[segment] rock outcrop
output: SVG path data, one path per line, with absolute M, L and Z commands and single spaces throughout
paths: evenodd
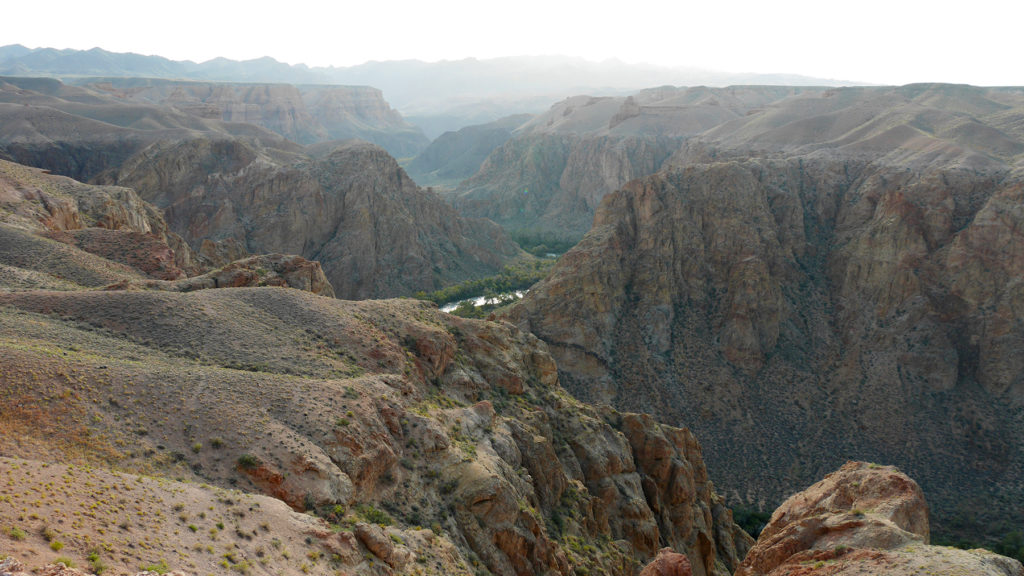
M 902 575 L 919 574 L 922 569 L 931 574 L 969 574 L 999 576 L 1021 576 L 1024 570 L 1018 561 L 983 550 L 963 550 L 929 545 L 928 507 L 921 490 L 913 480 L 892 467 L 849 461 L 836 472 L 802 492 L 791 497 L 778 509 L 736 572 L 736 576 L 780 576 L 784 574 L 870 574 Z
M 1019 145 L 1024 136 L 1010 119 L 1023 107 L 1013 91 L 933 86 L 810 93 L 725 125 L 686 146 L 661 173 L 633 182 L 603 199 L 590 232 L 508 316 L 549 343 L 566 387 L 581 398 L 652 413 L 669 422 L 686 422 L 706 446 L 709 466 L 731 500 L 763 508 L 849 458 L 896 462 L 924 485 L 937 512 L 935 527 L 949 535 L 954 518 L 969 518 L 976 536 L 1004 522 L 1024 522 L 1017 508 L 997 502 L 1021 500 L 1024 430 L 1018 413 L 1024 394 L 1019 348 L 1024 345 L 1019 291 L 1024 277 Z M 985 127 L 1001 130 L 1006 145 L 984 148 L 967 137 Z M 894 129 L 909 119 L 928 120 L 931 131 Z M 980 487 L 970 504 L 962 499 L 963 486 Z
M 677 553 L 670 548 L 663 548 L 654 559 L 641 571 L 639 576 L 692 576 L 692 568 L 686 555 Z
M 172 232 L 158 210 L 129 188 L 110 186 L 92 186 L 25 166 L 0 160 L 0 222 L 68 244 L 111 261 L 129 266 L 155 278 L 170 280 L 182 278 L 188 273 L 198 273 L 203 267 L 202 259 L 178 236 Z
M 219 247 L 230 246 L 228 253 L 237 258 L 237 246 L 249 253 L 288 253 L 319 261 L 339 297 L 351 299 L 405 295 L 438 289 L 445 285 L 497 272 L 506 262 L 523 254 L 498 227 L 487 221 L 461 218 L 434 193 L 418 188 L 386 151 L 366 143 L 343 144 L 321 159 L 281 157 L 238 140 L 212 140 L 203 138 L 169 142 L 151 148 L 125 163 L 119 171 L 105 175 L 102 180 L 129 186 L 164 210 L 170 226 L 215 263 Z
M 324 274 L 319 262 L 307 260 L 299 256 L 275 254 L 247 257 L 230 263 L 218 269 L 196 276 L 169 281 L 128 279 L 103 287 L 107 290 L 146 289 L 186 292 L 205 289 L 272 286 L 287 287 L 306 291 L 326 297 L 335 297 L 333 287 Z

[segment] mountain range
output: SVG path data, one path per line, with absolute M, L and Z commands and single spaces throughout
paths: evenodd
M 511 114 L 543 112 L 552 102 L 577 94 L 624 95 L 647 87 L 665 85 L 697 85 L 720 86 L 739 84 L 842 86 L 851 82 L 783 74 L 739 74 L 687 68 L 673 68 L 628 64 L 614 60 L 598 62 L 559 56 L 540 56 L 429 62 L 415 60 L 371 62 L 349 67 L 312 67 L 286 64 L 267 57 L 242 62 L 219 58 L 205 62 L 175 61 L 158 56 L 108 52 L 100 48 L 81 50 L 44 48 L 30 49 L 20 45 L 0 46 L 0 75 L 58 77 L 70 82 L 97 77 L 137 77 L 210 82 L 312 84 L 371 86 L 382 90 L 386 99 L 431 139 L 464 126 L 489 122 Z

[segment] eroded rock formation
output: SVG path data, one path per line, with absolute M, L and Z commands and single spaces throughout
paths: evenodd
M 780 576 L 784 574 L 816 575 L 821 574 L 870 574 L 902 575 L 918 574 L 922 570 L 932 574 L 969 574 L 999 576 L 1020 576 L 1024 570 L 1018 561 L 983 550 L 963 550 L 929 545 L 928 507 L 921 490 L 913 480 L 892 467 L 858 462 L 848 462 L 837 471 L 811 487 L 791 497 L 778 509 L 736 572 L 736 576 Z

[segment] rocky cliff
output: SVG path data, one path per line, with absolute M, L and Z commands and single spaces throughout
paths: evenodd
M 97 88 L 69 86 L 53 79 L 15 78 L 0 78 L 0 158 L 45 169 L 85 182 L 104 171 L 118 166 L 130 157 L 154 143 L 205 134 L 210 137 L 258 140 L 261 146 L 281 154 L 301 154 L 301 146 L 271 131 L 252 124 L 229 122 L 188 113 L 174 107 L 116 97 Z
M 773 101 L 802 92 L 799 88 L 774 87 L 684 88 L 663 87 L 644 91 L 629 97 L 572 97 L 553 105 L 550 110 L 517 129 L 511 140 L 493 152 L 473 177 L 459 185 L 448 197 L 462 214 L 488 217 L 510 230 L 537 235 L 553 234 L 562 240 L 577 240 L 589 229 L 595 209 L 604 195 L 617 189 L 629 181 L 656 172 L 685 140 Z
M 100 180 L 132 187 L 165 211 L 169 224 L 202 253 L 216 261 L 218 252 L 227 252 L 229 260 L 246 253 L 292 253 L 320 262 L 339 297 L 355 299 L 413 294 L 421 290 L 429 291 L 475 276 L 492 274 L 521 253 L 498 227 L 487 221 L 461 218 L 432 192 L 420 189 L 384 150 L 363 142 L 345 145 L 318 159 L 284 157 L 242 141 L 199 138 L 165 142 L 129 159 L 118 171 L 105 174 Z
M 333 140 L 362 139 L 379 145 L 396 157 L 412 156 L 421 151 L 429 142 L 419 129 L 405 121 L 400 114 L 389 106 L 379 89 L 366 86 L 341 86 L 194 82 L 128 78 L 106 80 L 86 87 L 126 100 L 170 107 L 198 117 L 260 126 L 303 145 Z
M 573 394 L 689 424 L 709 449 L 708 463 L 733 501 L 766 506 L 849 457 L 891 461 L 913 473 L 932 496 L 940 532 L 997 530 L 1000 520 L 1020 524 L 1019 508 L 1002 504 L 1021 500 L 1023 370 L 1014 351 L 1024 344 L 1020 310 L 1022 236 L 1019 132 L 1013 92 L 943 87 L 910 87 L 876 92 L 866 101 L 862 91 L 805 96 L 806 102 L 780 105 L 740 121 L 674 156 L 671 167 L 604 198 L 592 230 L 509 315 L 519 324 L 547 341 Z M 988 136 L 972 147 L 973 135 L 996 129 L 1009 144 L 982 148 L 1000 140 Z M 963 488 L 971 485 L 975 495 L 964 501 Z

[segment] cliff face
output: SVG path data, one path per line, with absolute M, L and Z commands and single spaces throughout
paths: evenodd
M 418 188 L 386 152 L 372 145 L 355 143 L 338 148 L 320 160 L 273 157 L 266 151 L 236 140 L 191 139 L 155 146 L 125 163 L 119 172 L 106 174 L 102 179 L 130 186 L 163 209 L 170 224 L 191 244 L 213 260 L 223 251 L 233 260 L 241 253 L 289 252 L 320 261 L 339 297 L 354 299 L 412 294 L 420 290 L 430 291 L 471 277 L 492 274 L 521 252 L 493 223 L 461 218 L 433 193 Z
M 18 435 L 0 434 L 0 449 L 14 457 L 72 461 L 191 480 L 268 495 L 337 524 L 307 518 L 306 544 L 327 554 L 308 557 L 319 562 L 361 573 L 387 572 L 468 573 L 473 562 L 499 575 L 598 573 L 628 575 L 665 545 L 687 554 L 696 574 L 728 575 L 739 563 L 751 541 L 734 525 L 707 477 L 698 443 L 688 431 L 659 424 L 646 416 L 590 407 L 573 399 L 558 386 L 556 366 L 541 342 L 509 325 L 459 319 L 413 300 L 345 302 L 278 287 L 180 293 L 148 291 L 29 292 L 0 294 L 0 324 L 20 340 L 0 340 L 6 362 L 0 377 L 0 399 L 16 410 L 4 414 L 18 423 Z M 175 406 L 183 424 L 160 424 L 152 420 L 154 406 Z M 54 398 L 55 420 L 30 418 L 42 395 Z M 205 564 L 206 553 L 187 549 L 167 562 Z M 80 524 L 77 535 L 102 525 L 107 512 L 101 509 Z M 79 535 L 64 536 L 70 555 L 87 546 Z M 69 351 L 55 361 L 44 341 Z M 23 386 L 28 373 L 46 386 Z M 253 561 L 246 543 L 235 553 Z M 161 511 L 180 497 L 151 505 Z M 6 516 L 0 507 L 0 521 L 29 522 Z M 17 470 L 9 480 L 26 481 Z
M 111 94 L 121 99 L 170 107 L 201 118 L 251 124 L 260 126 L 301 144 L 358 138 L 377 144 L 396 157 L 412 156 L 422 150 L 429 142 L 419 129 L 406 122 L 384 99 L 380 90 L 366 86 L 297 86 L 289 84 L 240 84 L 131 79 L 111 79 L 102 83 L 89 85 L 93 89 Z
M 1011 352 L 1024 344 L 1019 306 L 1024 238 L 1020 234 L 1023 181 L 1005 174 L 952 169 L 920 171 L 854 163 L 798 160 L 740 160 L 691 165 L 639 180 L 604 199 L 592 230 L 509 315 L 515 322 L 549 342 L 567 387 L 581 398 L 654 413 L 671 422 L 686 422 L 709 448 L 709 464 L 733 499 L 763 506 L 842 459 L 854 456 L 898 462 L 925 483 L 944 522 L 962 509 L 961 485 L 998 486 L 988 498 L 1018 498 L 1024 433 L 1018 414 L 1024 398 L 1018 354 Z M 991 512 L 1006 519 L 1014 510 Z
M 577 96 L 560 102 L 515 131 L 511 140 L 490 154 L 476 175 L 460 184 L 449 199 L 463 214 L 488 217 L 510 230 L 553 235 L 563 240 L 579 238 L 589 229 L 596 207 L 604 195 L 617 189 L 629 181 L 656 172 L 686 139 L 728 121 L 741 117 L 754 108 L 801 91 L 797 88 L 771 87 L 734 87 L 722 89 L 665 87 L 647 90 L 626 98 Z

